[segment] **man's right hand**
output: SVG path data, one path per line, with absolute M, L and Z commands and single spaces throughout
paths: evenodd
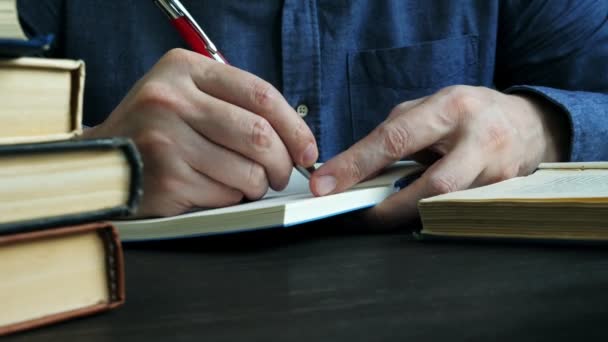
M 83 138 L 125 136 L 133 139 L 142 155 L 144 166 L 144 196 L 137 216 L 168 216 L 182 213 L 195 207 L 219 207 L 237 203 L 244 198 L 257 199 L 264 195 L 268 189 L 281 190 L 287 185 L 294 163 L 307 167 L 316 162 L 318 151 L 314 137 L 307 125 L 274 87 L 260 78 L 231 66 L 222 64 L 187 50 L 176 49 L 167 53 L 143 78 L 138 81 L 105 122 L 85 131 Z

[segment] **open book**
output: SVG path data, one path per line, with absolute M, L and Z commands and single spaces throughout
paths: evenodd
M 380 202 L 395 191 L 394 183 L 401 178 L 419 171 L 421 166 L 413 162 L 403 161 L 391 166 L 374 178 L 361 183 L 342 193 L 321 197 L 314 197 L 309 190 L 308 180 L 294 169 L 287 188 L 280 192 L 270 191 L 260 200 L 217 209 L 202 210 L 172 217 L 152 219 L 114 221 L 123 241 L 130 241 L 177 238 L 242 231 L 265 228 L 296 225 L 372 206 Z
M 608 162 L 589 162 L 587 163 L 545 163 L 540 165 L 537 171 L 527 177 L 519 177 L 482 187 L 440 195 L 421 200 L 418 204 L 423 226 L 419 237 L 516 238 L 548 240 L 608 240 Z

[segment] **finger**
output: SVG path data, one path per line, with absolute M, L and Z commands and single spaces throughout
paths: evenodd
M 249 199 L 259 199 L 267 192 L 268 186 L 268 180 L 266 172 L 263 166 L 255 161 L 211 141 L 200 135 L 189 127 L 180 130 L 180 136 L 184 142 L 180 146 L 180 151 L 184 159 L 193 169 L 222 184 L 240 191 Z M 287 183 L 289 175 L 287 175 L 287 179 L 281 181 Z M 289 160 L 288 155 L 285 160 Z
M 188 173 L 185 177 L 187 181 L 182 190 L 183 195 L 192 205 L 192 207 L 207 208 L 222 207 L 235 204 L 241 201 L 244 195 L 242 192 L 218 182 L 191 168 L 190 167 Z
M 219 207 L 238 203 L 243 197 L 243 193 L 209 178 L 196 171 L 181 157 L 176 145 L 151 143 L 148 137 L 148 141 L 140 140 L 142 151 L 147 152 L 142 155 L 146 172 L 144 178 L 144 195 L 136 215 L 141 217 L 158 216 L 170 216 L 183 213 L 195 207 Z
M 499 163 L 495 165 L 488 166 L 475 180 L 470 187 L 477 187 L 491 184 L 503 181 L 518 176 L 520 173 L 520 164 L 518 161 L 514 161 L 511 163 Z
M 459 144 L 448 154 L 427 169 L 419 179 L 403 189 L 387 198 L 375 207 L 370 209 L 370 214 L 379 219 L 386 225 L 391 226 L 410 220 L 418 215 L 417 205 L 419 200 L 428 197 L 459 190 L 467 189 L 483 171 L 485 163 L 481 155 L 477 153 L 478 147 L 472 138 Z
M 342 191 L 348 188 L 388 165 L 402 158 L 425 148 L 449 134 L 457 124 L 449 118 L 449 114 L 442 111 L 444 106 L 441 99 L 436 100 L 430 98 L 410 108 L 407 106 L 403 108 L 396 107 L 397 114 L 391 114 L 391 118 L 386 120 L 368 135 L 347 150 L 323 164 L 315 173 L 311 181 L 311 189 L 315 195 L 323 195 Z
M 386 118 L 388 119 L 392 119 L 401 114 L 408 111 L 423 102 L 429 98 L 427 95 L 426 97 L 424 97 L 408 101 L 403 102 L 398 105 L 390 112 L 388 117 Z
M 208 61 L 193 64 L 195 67 L 192 74 L 194 82 L 201 91 L 218 98 L 241 107 L 265 118 L 272 126 L 285 144 L 294 162 L 305 167 L 313 165 L 319 156 L 314 136 L 305 122 L 287 102 L 279 91 L 274 88 L 271 84 L 252 74 L 231 66 Z
M 236 190 L 214 181 L 190 168 L 186 168 L 189 170 L 186 175 L 182 174 L 178 177 L 170 180 L 156 179 L 151 182 L 156 183 L 149 188 L 153 191 L 150 191 L 142 198 L 141 209 L 137 214 L 141 217 L 158 216 L 171 216 L 181 214 L 195 208 L 213 208 L 226 206 L 235 204 L 241 201 L 243 194 Z
M 261 165 L 265 171 L 272 188 L 276 190 L 281 190 L 287 185 L 293 166 L 293 162 L 285 146 L 271 125 L 262 117 L 254 114 L 242 108 L 213 97 L 199 93 L 196 101 L 196 107 L 184 118 L 194 130 L 217 145 L 225 147 Z M 208 160 L 197 164 L 200 168 L 210 169 L 202 164 L 209 164 Z M 214 149 L 216 157 L 222 157 L 222 153 Z M 200 156 L 200 151 L 193 155 Z M 213 166 L 215 171 L 221 170 Z M 229 185 L 234 184 L 221 181 Z M 219 162 L 219 159 L 211 159 Z M 220 179 L 212 175 L 214 179 Z M 241 162 L 240 166 L 244 166 Z

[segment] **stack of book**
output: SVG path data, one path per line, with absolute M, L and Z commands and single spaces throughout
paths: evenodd
M 133 143 L 125 138 L 82 139 L 82 109 L 85 69 L 84 61 L 34 57 L 35 51 L 41 52 L 48 47 L 48 36 L 28 39 L 20 28 L 14 0 L 0 0 L 0 110 L 0 336 L 114 308 L 124 303 L 125 293 L 122 249 L 117 230 L 109 219 L 132 214 L 141 195 L 141 159 Z

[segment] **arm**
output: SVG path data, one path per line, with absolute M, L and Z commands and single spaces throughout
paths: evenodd
M 105 121 L 84 131 L 83 138 L 115 136 L 129 137 L 136 143 L 144 163 L 144 194 L 138 212 L 138 216 L 168 216 L 182 213 L 195 208 L 224 206 L 237 203 L 244 198 L 255 199 L 262 197 L 269 188 L 280 190 L 287 185 L 294 163 L 305 167 L 314 164 L 318 154 L 316 142 L 306 123 L 302 120 L 274 86 L 257 76 L 235 67 L 219 63 L 187 50 L 175 49 L 168 52 L 142 77 L 136 82 Z M 22 0 L 20 4 L 20 12 L 28 32 L 55 32 L 60 40 L 63 35 L 67 0 Z M 66 55 L 62 45 L 67 44 L 59 40 L 51 57 L 62 57 Z M 104 67 L 107 72 L 117 72 L 109 69 L 110 64 L 101 59 L 91 61 Z M 78 44 L 87 44 L 73 39 L 70 50 L 78 52 Z M 172 30 L 170 24 L 163 22 L 167 30 Z M 98 45 L 103 50 L 108 46 Z
M 608 27 L 605 23 L 608 3 L 597 1 L 522 1 L 503 2 L 501 9 L 495 79 L 498 90 L 458 85 L 446 88 L 428 97 L 402 103 L 394 108 L 386 120 L 367 136 L 347 150 L 324 164 L 311 178 L 311 189 L 318 196 L 342 191 L 397 160 L 408 157 L 429 162 L 429 167 L 418 180 L 369 211 L 371 218 L 389 226 L 400 224 L 417 215 L 417 203 L 419 199 L 443 193 L 484 185 L 533 172 L 540 162 L 608 158 L 608 151 L 599 140 L 608 130 L 608 84 L 607 47 Z
M 599 0 L 569 1 L 521 1 L 503 1 L 501 12 L 502 23 L 498 39 L 496 85 L 507 94 L 524 94 L 538 98 L 545 106 L 553 108 L 559 120 L 567 120 L 570 141 L 565 160 L 579 161 L 586 160 L 608 160 L 608 151 L 603 142 L 608 131 L 608 2 Z

